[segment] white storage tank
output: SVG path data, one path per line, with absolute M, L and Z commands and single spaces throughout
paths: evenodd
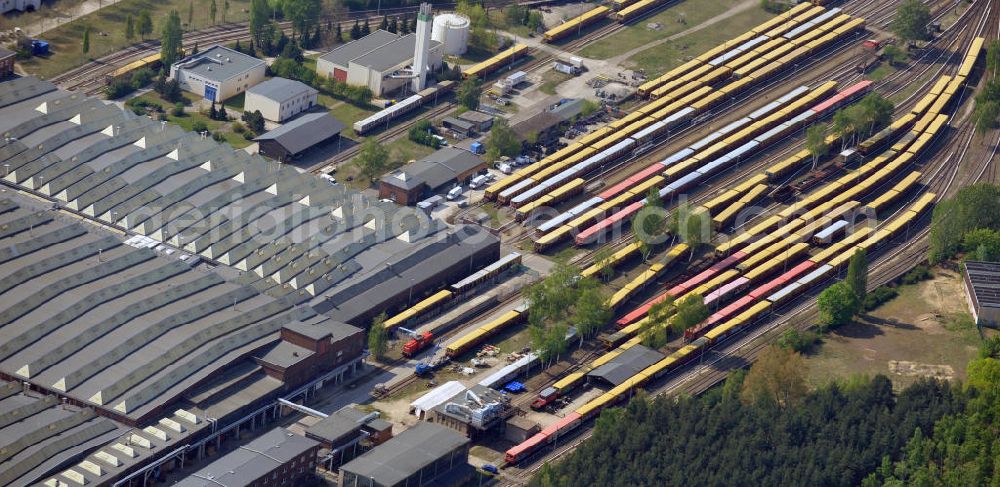
M 446 13 L 434 17 L 431 39 L 441 43 L 443 47 L 443 55 L 460 55 L 466 53 L 470 23 L 470 20 L 464 16 L 452 13 Z

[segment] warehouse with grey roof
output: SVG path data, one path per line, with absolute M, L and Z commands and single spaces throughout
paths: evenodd
M 486 169 L 486 163 L 480 156 L 468 150 L 451 147 L 444 147 L 417 161 L 408 164 L 389 174 L 382 177 L 379 184 L 379 197 L 390 199 L 401 205 L 411 205 L 434 193 L 446 191 L 457 184 L 463 184 Z
M 211 438 L 205 418 L 213 418 L 213 429 L 250 414 L 259 415 L 322 370 L 322 380 L 337 382 L 352 371 L 362 357 L 362 329 L 376 313 L 400 307 L 447 280 L 457 280 L 495 260 L 500 252 L 498 239 L 476 227 L 451 227 L 418 211 L 390 204 L 267 160 L 81 95 L 57 90 L 51 83 L 28 77 L 0 82 L 0 129 L 7 134 L 0 147 L 3 184 L 17 189 L 0 198 L 0 323 L 0 379 L 19 382 L 136 430 L 109 442 L 85 458 L 94 463 L 123 452 L 99 473 L 77 472 L 91 483 L 133 473 L 186 444 L 200 452 Z
M 433 423 L 419 422 L 419 423 L 378 447 L 342 466 L 340 470 L 339 487 L 395 487 L 399 486 L 420 487 L 427 485 L 448 485 L 441 478 L 460 468 L 464 468 L 468 465 L 469 439 L 447 427 Z
M 266 63 L 262 60 L 220 45 L 215 45 L 201 52 L 186 57 L 170 65 L 170 78 L 178 81 L 182 89 L 214 102 L 221 102 L 246 91 L 265 79 Z
M 318 91 L 310 86 L 300 81 L 278 77 L 274 77 L 249 88 L 246 92 L 243 110 L 249 112 L 260 111 L 263 117 L 267 120 L 278 123 L 283 122 L 296 115 L 312 108 L 317 103 Z
M 377 97 L 395 91 L 409 84 L 409 78 L 397 75 L 399 71 L 412 65 L 416 43 L 416 34 L 399 35 L 383 30 L 376 30 L 367 36 L 344 44 L 321 56 L 317 60 L 316 70 L 320 75 L 353 85 L 367 86 Z M 440 68 L 443 59 L 442 44 L 431 39 L 427 65 L 432 71 Z
M 312 148 L 331 141 L 339 136 L 345 125 L 326 111 L 303 114 L 277 128 L 260 135 L 254 139 L 258 144 L 258 153 L 282 162 L 290 162 Z
M 217 459 L 198 471 L 173 484 L 178 487 L 241 487 L 262 485 L 279 486 L 293 486 L 306 484 L 306 478 L 315 472 L 316 459 L 319 443 L 313 440 L 296 435 L 281 427 L 269 431 L 245 445 L 241 446 Z

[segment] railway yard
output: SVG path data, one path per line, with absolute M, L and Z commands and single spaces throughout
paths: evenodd
M 211 202 L 195 188 L 164 190 L 150 180 L 148 192 L 115 196 L 114 180 L 75 172 L 76 157 L 64 159 L 8 141 L 0 149 L 6 187 L 78 219 L 97 221 L 103 233 L 146 236 L 195 255 L 230 282 L 260 291 L 255 299 L 280 301 L 281 311 L 303 322 L 332 318 L 363 329 L 375 319 L 393 337 L 387 354 L 348 380 L 337 374 L 334 389 L 320 389 L 332 376 L 266 399 L 250 417 L 306 430 L 313 409 L 329 414 L 352 401 L 407 429 L 420 422 L 416 417 L 457 394 L 504 391 L 501 423 L 516 417 L 538 426 L 515 441 L 495 425 L 470 433 L 475 467 L 489 466 L 494 485 L 527 485 L 546 462 L 558 461 L 590 438 L 595 418 L 606 408 L 621 406 L 642 389 L 652 396 L 698 395 L 723 381 L 732 370 L 745 368 L 789 329 L 806 330 L 817 324 L 817 294 L 844 276 L 851 256 L 860 248 L 869 256 L 868 289 L 892 282 L 924 260 L 929 249 L 931 215 L 936 203 L 977 182 L 995 182 L 1000 130 L 977 135 L 972 119 L 973 98 L 985 81 L 986 45 L 1000 36 L 1000 6 L 990 0 L 923 0 L 939 29 L 884 76 L 871 76 L 873 49 L 887 41 L 898 0 L 815 1 L 799 3 L 744 32 L 720 33 L 716 47 L 632 82 L 627 100 L 599 121 L 562 137 L 562 146 L 505 174 L 490 167 L 494 180 L 433 214 L 434 255 L 404 223 L 385 238 L 371 227 L 392 224 L 344 216 L 344 211 L 392 207 L 388 216 L 424 219 L 424 213 L 377 200 L 372 190 L 333 189 L 307 181 L 332 176 L 362 150 L 358 143 L 324 160 L 297 167 L 279 164 L 273 170 L 256 156 L 226 156 L 192 137 L 185 152 L 165 155 L 166 165 L 180 165 L 188 153 L 213 160 L 170 172 L 152 172 L 137 181 L 204 168 L 205 188 L 221 188 Z M 462 77 L 492 82 L 512 71 L 525 71 L 533 83 L 503 116 L 516 119 L 570 93 L 594 99 L 594 88 L 576 89 L 585 79 L 624 80 L 625 66 L 584 58 L 586 70 L 552 96 L 541 96 L 536 85 L 557 62 L 684 3 L 671 0 L 613 0 L 600 4 L 572 4 L 574 15 L 529 38 L 519 38 L 489 58 L 462 66 Z M 253 228 L 235 226 L 236 217 L 199 216 L 226 232 L 218 239 L 192 225 L 181 230 L 152 229 L 153 216 L 134 216 L 158 198 L 174 198 L 170 205 L 206 205 L 229 193 L 281 200 L 254 200 L 254 209 L 320 206 L 347 229 L 314 229 L 311 215 L 303 225 L 305 250 L 287 229 L 272 250 L 237 242 Z M 552 360 L 533 348 L 528 287 L 568 264 L 580 273 L 564 285 L 595 280 L 611 317 L 595 335 L 580 337 L 575 327 L 559 331 L 568 351 Z M 387 145 L 404 137 L 419 120 L 438 120 L 464 111 L 453 96 L 462 81 L 443 81 L 350 124 L 355 135 Z M 146 41 L 48 80 L 74 105 L 84 105 L 112 78 L 159 60 L 158 44 Z M 826 131 L 822 154 L 808 147 L 805 131 L 874 93 L 894 103 L 890 121 L 867 137 L 846 137 Z M 651 212 L 664 217 L 679 209 L 702 216 L 705 225 L 648 243 L 631 224 Z M 676 306 L 653 316 L 659 302 L 681 303 L 694 296 L 703 298 L 710 317 L 670 335 Z M 249 39 L 245 26 L 227 26 L 186 34 L 184 48 Z M 126 485 L 143 485 L 167 458 L 183 460 L 194 448 L 172 451 L 120 471 Z M 151 151 L 183 139 L 169 131 L 128 143 Z M 68 107 L 43 117 L 63 117 L 59 123 L 107 125 L 113 114 L 73 121 Z M 499 241 L 472 247 L 457 237 L 465 226 Z M 196 427 L 199 448 L 228 434 L 213 418 L 211 433 Z M 354 303 L 368 286 L 385 292 L 374 310 Z M 413 267 L 441 265 L 422 278 L 393 267 L 397 260 Z M 131 120 L 108 128 L 116 138 L 147 126 Z M 339 232 L 367 231 L 362 249 L 339 239 Z M 334 20 L 349 30 L 357 18 L 379 21 L 383 15 L 369 13 Z M 0 364 L 0 379 L 28 381 L 25 374 Z M 25 139 L 34 129 L 3 120 L 0 124 Z M 0 96 L 0 109 L 18 106 L 19 91 Z M 664 346 L 647 347 L 650 336 L 661 332 L 670 338 Z M 243 193 L 222 186 L 230 180 L 255 184 Z M 525 2 L 523 6 L 562 10 L 560 2 Z M 130 426 L 143 426 L 112 411 L 98 413 Z M 449 396 L 428 407 L 419 402 L 439 391 Z M 235 371 L 222 390 L 251 377 Z M 171 390 L 172 395 L 191 401 L 196 392 Z M 142 410 L 158 415 L 162 407 L 150 401 Z M 86 404 L 85 397 L 67 394 L 72 404 Z M 366 261 L 355 268 L 348 262 L 360 254 Z M 417 6 L 400 8 L 392 14 L 415 13 Z M 128 168 L 108 164 L 126 179 Z M 344 282 L 321 282 L 334 274 Z

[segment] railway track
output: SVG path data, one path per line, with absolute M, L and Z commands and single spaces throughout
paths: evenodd
M 727 105 L 711 111 L 703 117 L 707 119 L 721 112 L 730 112 L 737 106 L 744 107 L 747 101 L 773 91 L 783 85 L 798 84 L 796 79 L 800 73 L 813 79 L 833 79 L 843 84 L 858 81 L 862 76 L 854 71 L 855 65 L 852 61 L 824 69 L 817 74 L 813 67 L 818 66 L 823 67 L 823 61 L 840 56 L 855 47 L 848 42 L 832 48 L 828 51 L 812 58 L 797 68 L 744 94 Z M 584 178 L 588 184 L 607 178 L 609 186 L 632 174 L 632 170 L 622 170 L 642 161 L 648 162 L 672 152 L 666 149 L 665 142 L 673 138 L 672 142 L 682 141 L 704 129 L 704 124 L 696 124 L 686 126 L 671 137 L 671 133 L 652 144 L 661 146 L 652 152 L 647 151 L 641 154 L 619 159 Z M 934 66 L 946 54 L 950 57 L 954 54 L 927 48 L 912 65 L 925 64 L 920 72 L 912 74 L 910 69 L 902 69 L 876 84 L 877 88 L 884 88 L 893 83 L 899 86 L 890 90 L 892 95 L 906 86 L 905 80 L 918 78 Z M 730 174 L 717 177 L 712 187 L 726 187 L 759 171 L 765 167 L 801 149 L 799 144 L 778 151 L 777 155 L 769 155 L 774 149 L 767 151 L 764 157 L 758 157 L 748 165 Z M 955 38 L 945 36 L 964 23 L 959 20 L 927 47 L 935 47 L 941 39 L 951 39 L 950 47 Z M 688 200 L 695 206 L 713 197 L 712 190 L 707 190 Z M 532 233 L 528 230 L 514 237 L 519 242 L 529 238 Z M 888 11 L 891 16 L 895 4 L 889 3 L 881 7 L 880 11 Z M 627 231 L 614 242 L 622 239 L 629 241 L 632 237 Z M 973 9 L 969 7 L 960 20 L 965 19 Z M 946 8 L 934 18 L 937 20 L 946 13 Z M 937 53 L 934 60 L 925 59 L 932 53 Z M 784 140 L 797 139 L 793 134 Z M 928 80 L 923 83 L 920 88 L 932 81 Z M 678 148 L 671 143 L 672 150 Z
M 66 90 L 83 91 L 89 95 L 99 92 L 103 86 L 105 77 L 115 69 L 128 63 L 155 53 L 159 50 L 159 41 L 149 40 L 125 48 L 49 79 Z M 214 43 L 233 42 L 237 40 L 249 40 L 248 23 L 227 23 L 188 33 L 183 37 L 183 48 L 192 48 L 196 42 L 203 46 Z M 398 16 L 417 13 L 419 6 L 406 6 L 369 10 L 335 13 L 321 16 L 318 23 L 322 25 L 328 21 L 335 22 L 348 29 L 357 21 L 380 21 L 383 16 Z M 558 3 L 554 0 L 537 0 L 525 2 L 517 2 L 518 5 L 531 7 Z M 488 8 L 502 8 L 516 2 L 505 0 L 486 3 Z M 290 33 L 292 28 L 290 20 L 276 23 L 283 32 Z M 457 3 L 436 3 L 435 8 L 442 10 L 453 8 Z
M 698 365 L 685 367 L 668 375 L 665 383 L 654 389 L 656 395 L 681 393 L 694 394 L 700 393 L 724 379 L 731 369 L 751 362 L 789 326 L 805 329 L 811 326 L 816 315 L 815 300 L 799 298 L 796 302 L 775 313 L 778 317 L 765 326 L 753 329 L 751 333 L 734 335 L 700 356 Z M 951 194 L 960 187 L 979 181 L 991 167 L 997 151 L 997 144 L 992 144 L 983 157 L 976 159 L 968 171 L 962 172 L 962 161 L 970 161 L 969 152 L 974 136 L 974 131 L 966 116 L 952 119 L 952 124 L 962 126 L 943 147 L 938 148 L 937 153 L 949 151 L 948 156 L 934 161 L 930 164 L 928 188 L 937 193 L 939 199 Z M 926 254 L 929 228 L 926 224 L 930 217 L 926 215 L 910 227 L 919 226 L 913 234 L 908 228 L 902 243 L 877 258 L 873 264 L 869 279 L 869 287 L 873 288 L 894 280 L 907 271 Z M 553 460 L 565 455 L 589 437 L 591 433 L 587 431 L 561 446 L 557 446 L 546 458 Z M 973 27 L 971 38 L 984 32 L 993 33 L 994 29 L 986 27 L 996 12 L 988 5 L 984 14 Z M 505 472 L 504 478 L 516 485 L 522 484 L 541 467 L 539 463 L 521 472 Z M 953 114 L 963 113 L 965 96 L 972 88 L 966 87 L 955 106 Z M 1000 133 L 994 130 L 991 138 L 1000 143 Z M 815 290 L 807 295 L 810 299 L 815 294 Z M 909 203 L 902 203 L 903 209 Z

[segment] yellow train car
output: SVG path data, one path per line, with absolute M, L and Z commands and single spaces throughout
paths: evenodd
M 939 95 L 933 93 L 929 93 L 925 95 L 916 103 L 911 111 L 911 115 L 918 116 L 923 115 L 926 111 L 933 103 L 937 99 Z M 942 78 L 951 78 L 946 76 Z
M 638 0 L 612 0 L 611 4 L 615 11 L 619 11 L 625 8 L 634 4 Z
M 846 237 L 832 244 L 828 247 L 820 251 L 808 260 L 820 265 L 833 258 L 843 253 L 846 248 L 853 247 L 856 243 L 865 239 L 874 231 L 871 227 L 861 227 Z
M 400 326 L 404 325 L 410 320 L 415 318 L 440 306 L 453 297 L 453 293 L 448 290 L 441 290 L 427 298 L 413 305 L 402 312 L 391 317 L 384 322 L 384 327 L 388 330 L 392 330 Z
M 536 252 L 543 252 L 564 239 L 568 238 L 573 229 L 568 226 L 562 226 L 534 240 L 534 244 L 533 247 Z
M 130 74 L 135 71 L 142 68 L 148 68 L 155 71 L 161 66 L 160 58 L 160 54 L 158 51 L 157 53 L 149 55 L 128 63 L 112 71 L 109 76 L 112 79 L 117 79 Z
M 579 34 L 585 28 L 607 17 L 610 9 L 604 6 L 598 6 L 570 20 L 548 30 L 543 35 L 544 42 L 554 42 L 572 35 Z M 616 1 L 630 1 L 628 0 L 613 0 Z
M 647 11 L 656 7 L 666 2 L 668 0 L 642 0 L 617 11 L 615 17 L 618 22 L 625 23 L 630 21 L 640 16 Z
M 585 278 L 590 277 L 594 277 L 606 266 L 614 267 L 619 265 L 627 259 L 637 254 L 641 248 L 641 242 L 636 241 L 627 245 L 614 253 L 605 261 L 595 263 L 582 271 L 581 276 Z
M 930 192 L 926 192 L 919 197 L 907 210 L 912 211 L 918 214 L 922 213 L 926 208 L 933 204 L 937 194 Z
M 598 207 L 599 208 L 594 208 L 583 213 L 578 216 L 565 225 L 566 228 L 574 230 L 578 230 L 588 223 L 595 221 L 606 213 L 606 209 Z
M 577 143 L 585 146 L 589 146 L 595 142 L 602 139 L 608 134 L 612 132 L 610 128 L 605 126 L 598 129 L 586 135 L 580 139 Z
M 842 14 L 817 27 L 820 31 L 824 32 L 828 32 L 840 27 L 849 22 L 853 17 L 846 14 Z
M 528 53 L 529 47 L 523 44 L 515 44 L 515 45 L 488 59 L 473 65 L 463 71 L 462 75 L 463 79 L 467 79 L 471 77 L 476 77 L 482 80 L 490 74 L 504 67 L 511 64 Z
M 599 152 L 610 147 L 627 138 L 629 135 L 621 131 L 614 131 L 614 132 L 589 146 Z

